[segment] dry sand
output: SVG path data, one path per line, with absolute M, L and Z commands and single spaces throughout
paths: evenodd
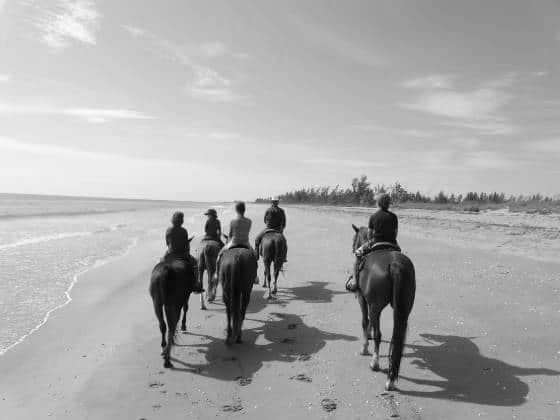
M 519 228 L 506 223 L 478 221 L 481 227 L 440 215 L 401 212 L 400 243 L 417 268 L 417 299 L 410 321 L 408 343 L 398 385 L 401 392 L 384 393 L 384 374 L 369 371 L 369 358 L 357 355 L 360 348 L 360 312 L 355 298 L 342 290 L 351 262 L 351 222 L 366 224 L 363 212 L 289 207 L 289 262 L 285 277 L 279 279 L 279 299 L 266 303 L 262 287 L 255 288 L 245 326 L 245 343 L 228 348 L 223 344 L 225 317 L 222 304 L 212 304 L 207 312 L 199 309 L 198 296 L 191 297 L 187 334 L 181 334 L 173 353 L 176 369 L 164 371 L 159 353 L 159 333 L 147 290 L 150 269 L 161 252 L 159 241 L 141 244 L 132 254 L 84 274 L 72 292 L 73 302 L 53 314 L 45 326 L 0 358 L 0 411 L 2 419 L 140 419 L 253 418 L 257 419 L 326 418 L 355 419 L 369 418 L 436 419 L 558 419 L 560 411 L 560 265 L 548 257 L 549 248 L 558 247 L 558 237 L 550 233 L 550 247 L 536 244 L 523 256 L 517 241 L 530 240 L 535 228 L 515 236 L 506 233 Z M 382 317 L 383 340 L 391 338 L 391 311 L 388 307 Z M 499 235 L 516 237 L 516 243 L 496 249 L 493 243 Z M 382 343 L 382 367 L 386 367 L 387 342 Z

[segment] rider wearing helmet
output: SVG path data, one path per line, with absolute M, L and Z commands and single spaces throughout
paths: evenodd
M 195 280 L 193 292 L 198 293 L 203 291 L 202 287 L 198 279 L 197 270 L 197 261 L 190 253 L 190 243 L 187 230 L 182 226 L 184 222 L 184 214 L 178 211 L 173 214 L 171 221 L 172 225 L 166 231 L 165 238 L 167 249 L 162 261 L 168 261 L 174 259 L 185 260 L 192 270 Z
M 278 232 L 283 234 L 286 226 L 286 218 L 285 213 L 283 209 L 279 207 L 279 198 L 275 197 L 271 202 L 271 206 L 265 211 L 264 221 L 266 228 L 256 237 L 255 242 L 255 250 L 257 254 L 257 260 L 259 257 L 259 250 L 261 242 L 265 234 L 269 232 Z M 286 253 L 280 257 L 282 257 L 283 262 L 287 262 Z M 283 251 L 287 252 L 287 248 Z

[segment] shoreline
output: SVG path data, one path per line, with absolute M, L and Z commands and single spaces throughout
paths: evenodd
M 3 349 L 0 349 L 0 358 L 13 349 L 42 328 L 48 321 L 52 314 L 71 303 L 73 299 L 71 293 L 73 289 L 79 281 L 81 277 L 93 270 L 116 261 L 127 256 L 138 244 L 139 240 L 139 237 L 135 237 L 131 242 L 121 253 L 105 258 L 99 259 L 93 262 L 90 267 L 85 268 L 72 275 L 72 280 L 64 292 L 65 301 L 48 310 L 41 321 L 27 332 L 20 337 L 14 342 Z

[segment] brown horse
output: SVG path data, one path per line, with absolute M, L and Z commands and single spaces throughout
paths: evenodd
M 256 257 L 252 249 L 242 248 L 230 248 L 223 253 L 221 257 L 218 273 L 219 279 L 222 286 L 223 300 L 226 306 L 227 322 L 227 333 L 226 344 L 238 343 L 242 342 L 242 326 L 250 299 L 254 281 L 257 273 L 257 264 Z
M 223 245 L 215 240 L 204 240 L 200 243 L 198 263 L 198 277 L 201 285 L 203 284 L 204 272 L 207 273 L 208 280 L 207 299 L 209 303 L 214 302 L 217 288 L 217 282 L 215 281 L 216 265 L 219 252 Z M 201 310 L 207 310 L 204 300 L 204 291 L 200 294 Z M 184 324 L 185 316 L 183 318 L 183 326 Z
M 270 299 L 277 294 L 277 281 L 284 262 L 283 257 L 287 248 L 287 244 L 284 235 L 279 232 L 272 231 L 265 234 L 260 245 L 260 249 L 255 251 L 259 252 L 263 259 L 264 269 L 264 279 L 263 286 L 264 288 L 268 287 L 268 299 Z M 272 278 L 271 273 L 271 265 L 273 265 L 274 279 L 274 286 L 271 290 L 271 282 Z
M 177 259 L 169 261 L 163 261 L 157 264 L 152 271 L 149 290 L 153 303 L 155 313 L 159 323 L 160 330 L 162 337 L 161 341 L 162 353 L 164 360 L 164 367 L 169 368 L 173 367 L 170 361 L 171 348 L 174 342 L 177 325 L 181 314 L 181 308 L 185 305 L 185 313 L 188 309 L 188 300 L 193 289 L 195 280 L 192 269 L 186 260 Z M 167 342 L 165 335 L 167 329 Z
M 375 371 L 379 371 L 379 348 L 381 340 L 380 319 L 381 312 L 390 303 L 392 307 L 394 324 L 389 353 L 389 366 L 386 390 L 395 390 L 395 382 L 398 378 L 401 360 L 406 338 L 408 318 L 413 306 L 416 288 L 414 267 L 410 259 L 399 251 L 387 249 L 380 249 L 364 256 L 363 266 L 358 275 L 357 281 L 359 286 L 357 293 L 362 313 L 362 323 L 364 342 L 361 354 L 368 355 L 368 333 L 371 326 L 373 330 L 375 349 L 370 367 Z M 368 229 L 364 227 L 359 228 L 352 224 L 355 233 L 353 243 L 353 252 L 368 240 Z

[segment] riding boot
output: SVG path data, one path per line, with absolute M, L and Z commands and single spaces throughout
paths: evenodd
M 346 283 L 345 287 L 348 291 L 352 292 L 356 292 L 357 291 L 359 286 L 358 281 L 358 275 L 360 260 L 360 258 L 356 258 L 356 260 L 354 266 L 354 271 L 353 275 L 350 276 Z

